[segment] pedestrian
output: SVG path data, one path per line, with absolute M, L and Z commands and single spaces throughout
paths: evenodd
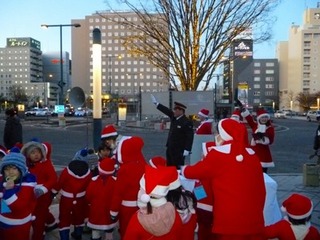
M 98 162 L 98 168 L 99 174 L 91 179 L 86 191 L 86 198 L 88 202 L 89 206 L 89 210 L 88 221 L 87 226 L 92 229 L 92 235 L 91 240 L 97 240 L 102 238 L 105 240 L 113 240 L 113 231 L 117 224 L 117 222 L 112 221 L 109 215 L 110 210 L 111 198 L 113 194 L 115 185 L 116 177 L 113 176 L 115 169 L 114 160 L 109 158 L 105 158 Z
M 131 218 L 124 236 L 123 240 L 146 240 L 150 239 L 175 240 L 181 239 L 182 223 L 181 219 L 173 204 L 167 201 L 166 196 L 173 185 L 172 184 L 178 180 L 178 174 L 176 168 L 172 166 L 168 167 L 160 166 L 156 168 L 146 165 L 144 174 L 139 182 L 140 188 L 138 195 L 139 210 L 134 213 Z
M 172 110 L 158 102 L 155 97 L 151 95 L 152 102 L 156 105 L 157 109 L 169 117 L 171 122 L 168 136 L 166 144 L 166 152 L 167 166 L 176 166 L 176 168 L 185 164 L 185 157 L 191 154 L 192 147 L 194 134 L 193 129 L 193 123 L 188 118 L 185 114 L 186 106 L 178 102 L 174 102 L 174 106 L 173 110 Z
M 188 179 L 209 180 L 211 184 L 213 200 L 213 222 L 212 229 L 215 239 L 224 240 L 231 239 L 235 240 L 242 239 L 264 239 L 263 233 L 264 223 L 263 211 L 266 194 L 264 183 L 263 174 L 259 160 L 252 149 L 249 147 L 247 130 L 244 124 L 242 124 L 232 119 L 228 118 L 219 121 L 218 128 L 219 133 L 216 137 L 216 145 L 202 160 L 191 166 L 183 166 L 180 173 Z M 204 193 L 202 188 L 202 194 Z
M 198 113 L 198 117 L 200 120 L 200 124 L 197 128 L 195 132 L 195 134 L 200 135 L 208 135 L 212 134 L 212 126 L 213 120 L 211 119 L 209 119 L 209 110 L 205 109 L 201 109 Z
M 101 133 L 101 145 L 104 145 L 111 149 L 112 151 L 113 152 L 111 154 L 114 158 L 116 154 L 116 148 L 118 144 L 122 137 L 122 135 L 118 134 L 118 133 L 114 125 L 110 124 L 104 127 Z
M 23 141 L 23 132 L 22 125 L 20 121 L 20 119 L 17 115 L 17 112 L 13 109 L 7 109 L 5 113 L 6 115 L 6 119 L 3 136 L 3 141 L 4 145 L 7 149 L 11 149 L 12 148 L 18 143 L 22 143 Z
M 20 152 L 19 148 L 13 148 L 3 159 L 0 164 L 0 171 L 2 176 L 0 178 L 0 199 L 1 203 L 0 220 L 0 240 L 7 240 L 15 239 L 24 240 L 29 240 L 30 238 L 31 223 L 34 218 L 32 214 L 34 210 L 36 202 L 36 198 L 34 192 L 36 184 L 36 177 L 32 174 L 28 172 L 25 157 Z
M 98 160 L 96 165 L 94 167 L 92 171 L 92 176 L 96 176 L 100 174 L 99 173 L 98 165 L 100 161 L 106 158 L 108 158 L 112 156 L 112 152 L 111 148 L 101 143 L 96 154 L 97 160 Z M 115 162 L 114 159 L 113 161 Z
M 313 204 L 311 200 L 307 197 L 301 194 L 294 193 L 285 200 L 284 201 L 281 208 L 286 214 L 285 218 L 271 225 L 265 227 L 265 235 L 267 239 L 292 240 L 315 240 L 320 239 L 320 235 L 318 230 L 313 226 L 312 226 L 310 221 L 313 210 Z
M 110 216 L 114 221 L 119 220 L 120 235 L 122 240 L 126 231 L 127 226 L 131 217 L 138 209 L 137 200 L 137 196 L 139 189 L 139 182 L 141 178 L 144 173 L 146 162 L 142 152 L 142 150 L 144 143 L 141 137 L 133 136 L 126 138 L 122 139 L 118 144 L 117 151 L 117 159 L 120 165 L 117 175 L 116 185 L 112 196 L 112 200 L 110 210 Z
M 257 117 L 255 121 L 250 113 L 247 109 L 244 109 L 241 114 L 246 120 L 252 131 L 251 146 L 256 153 L 261 163 L 262 168 L 263 172 L 267 173 L 268 168 L 275 166 L 272 157 L 270 149 L 270 145 L 274 142 L 275 131 L 270 119 L 270 115 L 262 108 L 257 109 Z
M 74 226 L 74 230 L 70 235 L 76 240 L 81 240 L 84 226 L 85 226 L 85 220 L 87 217 L 89 208 L 88 203 L 85 197 L 86 191 L 92 177 L 90 169 L 87 162 L 88 150 L 87 148 L 77 151 L 72 160 L 71 160 L 66 168 L 64 168 L 59 178 L 58 183 L 55 190 L 61 193 L 59 208 L 59 232 L 61 240 L 69 240 L 70 228 L 72 224 Z
M 48 225 L 51 229 L 57 226 L 56 220 L 52 214 L 49 210 L 53 198 L 52 191 L 53 188 L 57 182 L 57 175 L 52 163 L 51 156 L 51 144 L 47 142 L 42 143 L 37 139 L 35 138 L 30 141 L 24 144 L 21 150 L 21 152 L 26 158 L 27 165 L 29 172 L 35 175 L 37 180 L 37 184 L 35 188 L 35 193 L 37 198 L 35 211 L 34 212 L 35 219 L 32 223 L 33 231 L 32 240 L 43 240 L 45 235 L 46 225 Z

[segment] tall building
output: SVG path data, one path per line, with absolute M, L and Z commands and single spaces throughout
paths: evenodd
M 42 68 L 42 55 L 40 42 L 32 38 L 7 38 L 7 46 L 4 48 L 0 48 L 0 82 L 1 80 L 0 94 L 7 100 L 13 100 L 12 92 L 10 90 L 11 87 L 15 86 L 24 90 L 29 99 L 30 102 L 35 102 L 43 99 Z
M 128 53 L 125 48 L 121 43 L 121 37 L 137 34 L 134 30 L 129 30 L 118 23 L 120 20 L 120 15 L 130 21 L 139 22 L 140 20 L 134 12 L 123 12 L 119 13 L 111 12 L 104 12 L 102 17 L 97 14 L 86 16 L 85 19 L 75 19 L 71 22 L 81 24 L 81 28 L 76 30 L 72 29 L 72 67 L 73 71 L 72 78 L 72 87 L 78 86 L 82 88 L 86 94 L 90 95 L 92 91 L 92 31 L 96 28 L 100 28 L 102 41 L 101 45 L 102 51 L 102 93 L 123 96 L 129 104 L 131 101 L 136 107 L 138 101 L 137 96 L 139 92 L 152 92 L 167 91 L 169 85 L 161 70 L 153 65 L 144 58 L 134 56 Z
M 225 103 L 219 106 L 222 107 L 226 107 L 232 110 L 235 99 L 239 99 L 247 108 L 252 109 L 262 106 L 266 108 L 274 109 L 279 106 L 279 67 L 277 59 L 253 59 L 253 43 L 251 39 L 246 39 L 238 38 L 232 44 L 230 54 L 228 58 L 224 63 L 223 94 L 221 103 Z
M 300 111 L 299 104 L 295 99 L 300 92 L 313 94 L 320 91 L 320 64 L 319 66 L 320 58 L 320 2 L 316 8 L 305 9 L 303 16 L 303 23 L 301 27 L 293 23 L 289 30 L 289 37 L 288 41 L 279 42 L 277 46 L 277 57 L 279 61 L 280 71 L 280 85 L 279 89 L 280 97 L 280 108 L 285 108 L 287 109 L 292 108 L 293 110 Z

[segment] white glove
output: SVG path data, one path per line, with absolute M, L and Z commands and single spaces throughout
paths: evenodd
M 183 156 L 187 156 L 191 153 L 189 151 L 185 150 L 184 149 Z
M 151 99 L 153 104 L 158 105 L 158 103 L 154 95 L 152 93 L 151 95 Z

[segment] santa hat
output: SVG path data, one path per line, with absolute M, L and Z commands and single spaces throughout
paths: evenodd
M 115 167 L 116 169 L 117 165 L 113 159 L 109 158 L 105 158 L 101 160 L 98 164 L 98 169 L 100 174 L 106 175 L 110 175 L 114 173 L 115 171 Z
M 156 157 L 152 157 L 149 161 L 150 166 L 155 167 L 153 168 L 157 168 L 159 166 L 166 166 L 166 159 L 161 156 L 154 156 Z
M 218 124 L 218 130 L 221 137 L 224 141 L 228 141 L 233 140 L 232 144 L 232 148 L 235 149 L 236 156 L 236 160 L 238 161 L 242 161 L 243 160 L 243 156 L 241 153 L 245 148 L 248 144 L 248 139 L 247 130 L 244 124 L 238 122 L 230 118 L 226 118 L 221 120 L 220 120 Z
M 257 111 L 257 121 L 258 121 L 263 117 L 268 117 L 268 121 L 270 119 L 270 115 L 262 108 L 259 108 Z
M 140 196 L 140 200 L 144 203 L 150 202 L 152 206 L 160 206 L 167 202 L 165 197 L 171 189 L 171 185 L 174 180 L 178 175 L 176 167 L 167 167 L 159 166 L 158 168 L 154 168 L 146 164 L 145 169 L 145 173 L 140 180 L 140 185 L 141 189 L 143 189 L 145 193 Z
M 232 119 L 239 121 L 240 121 L 242 117 L 241 118 L 241 113 L 240 109 L 236 108 L 233 112 L 231 116 L 231 120 Z
M 13 165 L 17 167 L 20 171 L 23 177 L 27 172 L 26 159 L 24 155 L 20 153 L 20 149 L 19 149 L 15 147 L 10 150 L 10 152 L 5 156 L 4 156 L 0 164 L 0 171 L 3 175 L 4 168 L 9 165 Z
M 311 200 L 307 197 L 303 195 L 294 193 L 288 198 L 283 202 L 281 209 L 284 213 L 285 211 L 289 217 L 299 220 L 300 219 L 304 219 L 310 216 L 313 210 L 313 204 Z
M 202 148 L 203 156 L 206 156 L 212 149 L 212 148 L 216 146 L 215 142 L 203 142 L 202 144 Z
M 6 153 L 8 152 L 6 148 L 4 146 L 0 145 L 0 157 L 2 154 L 2 157 L 8 154 Z
M 201 109 L 198 113 L 198 115 L 202 116 L 203 117 L 207 118 L 209 114 L 209 110 L 205 109 Z
M 46 148 L 43 144 L 37 141 L 30 141 L 23 145 L 22 150 L 21 148 L 21 153 L 27 157 L 29 157 L 29 156 L 33 150 L 38 149 L 39 149 L 44 159 L 46 156 L 46 152 L 47 154 Z
M 118 134 L 114 126 L 112 125 L 106 125 L 103 129 L 101 133 L 101 139 L 108 138 L 113 136 L 117 136 Z
M 133 161 L 145 161 L 142 151 L 142 149 L 144 145 L 144 143 L 141 137 L 135 136 L 131 136 L 133 137 L 123 137 L 119 143 L 118 145 L 117 154 L 118 159 L 117 157 L 118 162 L 122 164 L 126 162 Z

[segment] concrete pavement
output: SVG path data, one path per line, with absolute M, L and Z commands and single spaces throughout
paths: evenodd
M 278 198 L 279 205 L 280 207 L 284 199 L 285 199 L 293 193 L 299 193 L 307 196 L 312 199 L 314 208 L 312 218 L 312 224 L 320 230 L 320 225 L 319 221 L 320 217 L 320 187 L 315 187 L 305 186 L 303 183 L 303 174 L 269 174 L 278 184 L 277 198 Z M 56 240 L 60 239 L 58 229 L 46 234 L 46 240 Z M 51 205 L 52 211 L 57 218 L 58 215 L 58 205 L 56 202 Z M 84 233 L 82 240 L 90 240 L 90 233 Z M 116 232 L 114 235 L 114 240 L 120 240 L 119 236 Z

